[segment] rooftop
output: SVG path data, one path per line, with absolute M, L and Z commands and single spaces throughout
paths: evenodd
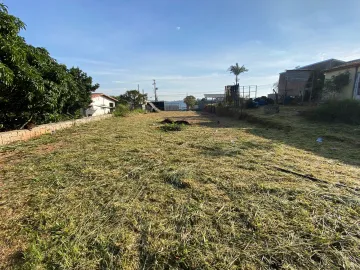
M 225 94 L 204 94 L 205 98 L 224 98 L 225 96 Z
M 347 68 L 360 66 L 360 59 L 354 59 L 356 60 L 352 60 L 345 63 L 336 67 L 325 70 L 327 71 L 325 72 L 340 70 Z
M 330 59 L 329 59 L 318 62 L 307 65 L 297 68 L 295 68 L 299 70 L 300 68 L 301 70 L 306 69 L 314 65 L 316 65 L 328 62 L 332 62 L 334 61 L 346 63 L 345 61 L 340 60 L 332 58 Z
M 329 62 L 331 66 L 332 62 L 343 63 L 345 64 L 346 62 L 344 61 L 332 58 L 330 59 L 325 60 L 318 62 L 317 62 L 307 65 L 303 66 L 288 70 L 285 71 L 280 73 L 281 74 L 286 73 L 288 71 L 305 70 L 314 70 L 314 66 L 318 66 L 324 64 L 328 62 Z M 322 68 L 325 69 L 327 68 Z
M 106 95 L 102 93 L 93 93 L 92 95 L 91 93 L 91 98 L 102 97 L 103 97 L 107 98 L 116 102 L 118 102 L 118 100 L 109 96 Z

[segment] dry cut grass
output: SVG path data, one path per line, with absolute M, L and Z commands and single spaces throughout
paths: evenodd
M 358 190 L 360 170 L 358 166 L 360 154 L 355 135 L 342 128 L 330 133 L 324 126 L 301 129 L 289 120 L 294 129 L 281 130 L 229 119 L 187 112 L 171 112 L 110 119 L 77 127 L 23 143 L 2 147 L 0 151 L 0 266 L 5 269 L 360 269 L 360 203 Z M 157 123 L 166 117 L 187 120 L 194 124 L 176 132 L 163 132 Z M 317 136 L 325 133 L 337 138 L 342 131 L 346 133 L 346 141 L 325 140 L 321 145 L 315 142 Z M 278 170 L 274 167 L 279 167 L 306 175 L 311 175 L 325 182 L 318 182 Z

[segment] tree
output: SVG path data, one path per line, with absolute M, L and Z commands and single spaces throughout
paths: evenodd
M 147 98 L 147 94 L 142 94 L 137 90 L 129 90 L 124 93 L 126 94 L 121 95 L 118 97 L 119 103 L 124 104 L 129 103 L 132 109 L 133 109 L 137 106 L 146 102 Z
M 337 95 L 342 91 L 344 87 L 350 83 L 350 72 L 348 71 L 344 72 L 337 75 L 333 75 L 330 79 L 325 80 L 324 85 L 324 93 L 328 95 L 326 96 L 329 98 L 336 98 Z
M 37 102 L 37 98 L 45 94 L 45 86 L 40 72 L 36 67 L 37 62 L 42 62 L 44 55 L 40 53 L 40 50 L 36 50 L 32 47 L 27 45 L 24 39 L 18 35 L 21 29 L 25 29 L 25 25 L 20 19 L 8 14 L 6 5 L 0 4 L 0 111 L 0 121 L 6 127 L 11 124 L 17 124 L 25 119 L 32 119 L 34 114 L 39 110 Z
M 195 106 L 197 101 L 195 97 L 191 95 L 186 97 L 185 96 L 184 100 L 183 100 L 187 107 L 187 110 L 191 109 Z
M 273 86 L 273 92 L 274 92 L 278 93 L 279 83 L 279 81 L 275 81 L 277 82 L 274 82 L 272 86 Z
M 69 83 L 72 83 L 72 93 L 73 99 L 68 99 L 68 102 L 65 108 L 67 113 L 73 114 L 74 112 L 80 108 L 86 108 L 91 102 L 91 93 L 97 90 L 101 86 L 98 84 L 93 84 L 91 75 L 89 76 L 79 68 L 71 67 L 69 73 L 73 80 Z
M 228 70 L 231 73 L 235 75 L 236 83 L 237 86 L 238 84 L 238 77 L 240 74 L 248 71 L 243 64 L 241 67 L 240 67 L 237 62 L 236 64 L 229 67 Z
M 323 71 L 318 69 L 319 70 L 316 70 L 312 71 L 311 75 L 308 80 L 306 84 L 306 88 L 311 90 L 306 90 L 304 94 L 304 100 L 307 101 L 315 101 L 320 99 L 324 86 L 324 82 L 325 76 Z
M 73 68 L 69 69 L 64 65 L 58 63 L 49 53 L 45 48 L 30 46 L 19 34 L 20 30 L 25 29 L 25 24 L 18 18 L 9 14 L 6 6 L 0 3 L 0 126 L 5 129 L 14 129 L 24 127 L 26 123 L 33 121 L 39 124 L 53 121 L 57 121 L 66 116 L 72 118 L 79 109 L 87 107 L 91 100 L 91 92 L 99 88 L 98 84 L 92 85 L 92 78 L 78 68 Z

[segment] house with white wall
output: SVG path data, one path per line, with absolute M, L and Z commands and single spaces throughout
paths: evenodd
M 360 100 L 360 59 L 356 59 L 345 63 L 339 66 L 329 69 L 325 70 L 325 80 L 329 80 L 333 77 L 338 75 L 342 73 L 349 72 L 350 78 L 350 83 L 342 88 L 341 92 L 338 97 L 340 99 L 355 99 Z
M 102 115 L 112 113 L 115 109 L 115 104 L 117 101 L 116 99 L 106 95 L 102 93 L 95 93 L 91 95 L 92 102 L 89 106 L 85 111 L 85 114 L 87 117 L 94 116 Z

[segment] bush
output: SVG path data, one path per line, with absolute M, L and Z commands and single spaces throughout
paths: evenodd
M 330 100 L 316 108 L 315 110 L 310 112 L 307 117 L 314 120 L 332 122 L 338 122 L 350 124 L 360 124 L 360 101 L 354 100 Z
M 130 111 L 129 107 L 126 105 L 121 104 L 117 105 L 114 112 L 114 116 L 119 117 L 123 117 L 128 115 Z
M 135 109 L 130 112 L 133 114 L 144 114 L 145 112 L 143 109 L 139 108 Z
M 228 107 L 217 106 L 216 109 L 216 115 L 222 117 L 231 117 L 235 116 L 235 111 Z

